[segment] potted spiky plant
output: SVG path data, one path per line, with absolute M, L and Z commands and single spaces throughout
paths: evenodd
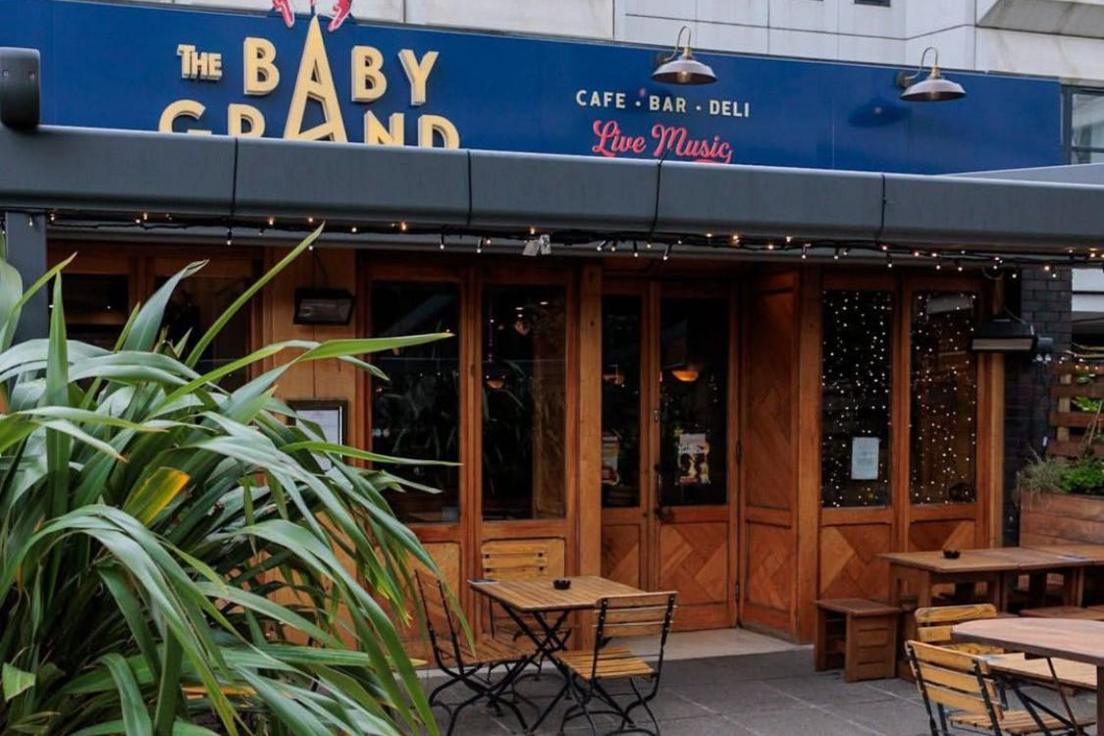
M 394 518 L 383 494 L 404 483 L 384 468 L 401 461 L 326 441 L 310 423 L 287 421 L 294 413 L 274 396 L 277 381 L 293 364 L 337 359 L 374 372 L 362 356 L 447 337 L 440 335 L 316 342 L 294 340 L 267 346 L 200 376 L 195 369 L 202 353 L 236 311 L 319 236 L 321 227 L 246 291 L 194 344 L 169 344 L 162 336 L 163 312 L 175 287 L 203 266 L 194 263 L 174 276 L 132 313 L 113 351 L 67 339 L 61 287 L 65 262 L 25 289 L 15 268 L 0 260 L 0 662 L 0 732 L 93 736 L 97 734 L 394 734 L 436 729 L 425 698 L 387 610 L 409 610 L 410 560 L 434 566 L 414 535 Z M 48 338 L 12 344 L 15 328 L 29 296 L 46 287 L 54 289 Z M 222 377 L 253 366 L 257 376 L 232 392 L 219 387 Z M 284 353 L 294 357 L 261 373 L 261 361 Z M 344 568 L 341 557 L 355 559 L 356 570 Z

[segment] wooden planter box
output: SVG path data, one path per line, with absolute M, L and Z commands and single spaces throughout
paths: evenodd
M 1021 496 L 1020 545 L 1036 545 L 1078 543 L 1104 543 L 1104 497 L 1040 492 L 1024 492 Z

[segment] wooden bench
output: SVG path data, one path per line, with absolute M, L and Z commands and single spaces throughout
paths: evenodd
M 896 670 L 896 646 L 900 608 L 886 604 L 859 598 L 817 600 L 817 621 L 815 645 L 815 668 L 819 671 L 843 667 L 845 681 L 850 682 L 894 677 Z

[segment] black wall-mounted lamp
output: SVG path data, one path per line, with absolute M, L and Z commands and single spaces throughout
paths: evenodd
M 974 352 L 987 353 L 1010 353 L 1027 354 L 1034 353 L 1040 341 L 1032 325 L 1026 322 L 1011 316 L 993 317 L 979 324 L 974 331 L 970 347 Z
M 355 302 L 353 294 L 344 289 L 316 288 L 300 288 L 295 290 L 295 304 L 294 323 L 308 325 L 347 325 L 351 318 Z
M 0 47 L 0 123 L 11 128 L 21 130 L 31 130 L 37 127 L 40 121 L 40 58 L 39 51 L 35 49 Z
M 899 99 L 911 102 L 933 102 L 948 101 L 962 98 L 966 96 L 964 88 L 959 84 L 942 76 L 938 61 L 938 49 L 930 45 L 922 53 L 919 67 L 915 73 L 899 72 L 897 76 L 897 84 L 903 91 Z M 933 52 L 934 60 L 926 78 L 921 81 L 916 81 L 923 72 L 924 62 L 929 52 Z
M 654 81 L 665 83 L 681 85 L 695 85 L 710 84 L 718 81 L 711 67 L 693 58 L 690 44 L 691 38 L 691 32 L 688 26 L 682 26 L 678 34 L 674 48 L 671 54 L 662 59 L 660 64 L 656 67 L 651 76 Z M 680 54 L 679 47 L 684 31 L 687 35 L 686 43 Z

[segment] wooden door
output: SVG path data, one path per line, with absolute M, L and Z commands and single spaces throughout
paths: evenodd
M 734 457 L 732 432 L 731 312 L 729 295 L 724 290 L 687 289 L 653 284 L 610 288 L 603 305 L 603 490 L 603 574 L 616 580 L 652 589 L 672 589 L 680 591 L 679 628 L 710 628 L 734 624 L 734 551 L 732 488 Z

